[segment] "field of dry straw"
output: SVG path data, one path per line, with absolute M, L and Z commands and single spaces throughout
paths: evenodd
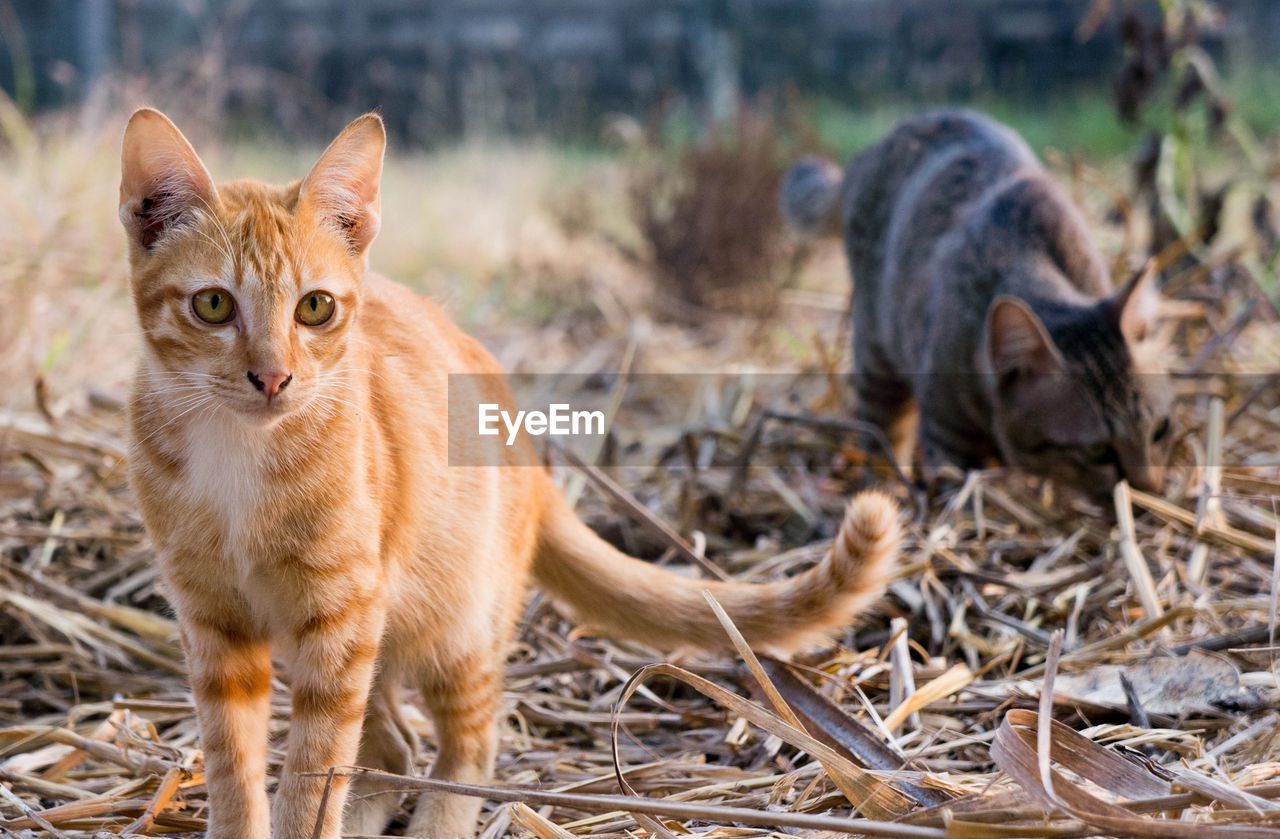
M 866 441 L 847 425 L 845 279 L 837 247 L 820 247 L 766 320 L 701 310 L 675 324 L 654 315 L 647 274 L 626 254 L 625 165 L 613 156 L 570 155 L 540 146 L 487 145 L 431 155 L 395 154 L 388 165 L 383 232 L 372 257 L 379 269 L 439 298 L 514 371 L 645 374 L 695 370 L 722 374 L 687 399 L 641 398 L 645 433 L 617 443 L 656 469 L 620 469 L 554 461 L 586 519 L 634 553 L 701 573 L 761 580 L 787 575 L 821 557 L 845 499 L 860 485 L 879 482 L 898 495 L 910 520 L 908 548 L 889 596 L 829 649 L 797 661 L 674 659 L 580 634 L 540 597 L 530 601 L 509 669 L 502 749 L 482 835 L 861 835 L 914 837 L 1071 836 L 1280 836 L 1280 682 L 1276 669 L 1280 390 L 1267 375 L 1280 361 L 1275 311 L 1228 243 L 1169 276 L 1168 324 L 1179 396 L 1176 474 L 1162 497 L 1120 491 L 1114 514 L 1027 479 L 975 472 L 938 497 L 924 500 L 898 478 L 869 474 Z M 38 126 L 0 108 L 0 542 L 0 834 L 21 836 L 198 835 L 205 820 L 201 753 L 179 645 L 124 476 L 121 402 L 136 344 L 115 207 L 119 119 L 88 127 L 67 116 Z M 297 177 L 311 154 L 204 143 L 215 176 Z M 1095 181 L 1073 182 L 1117 256 L 1119 236 L 1106 226 Z M 786 379 L 767 372 L 829 377 L 827 391 L 786 399 Z M 272 734 L 288 729 L 286 674 L 280 674 Z M 431 763 L 430 725 L 416 706 L 407 708 L 423 739 L 422 774 Z

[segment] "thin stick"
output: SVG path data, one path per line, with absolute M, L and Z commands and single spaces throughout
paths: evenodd
M 895 709 L 904 704 L 916 691 L 908 641 L 907 624 L 903 618 L 894 618 L 891 622 L 891 632 L 894 638 L 890 653 L 890 706 Z M 905 719 L 916 729 L 921 725 L 918 713 L 913 713 Z M 889 728 L 894 732 L 901 727 L 901 722 Z
M 622 796 L 547 792 L 531 788 L 483 786 L 399 775 L 353 766 L 349 771 L 340 774 L 350 777 L 364 776 L 397 783 L 404 789 L 428 790 L 482 798 L 493 801 L 547 804 L 591 813 L 641 813 L 661 817 L 689 819 L 771 827 L 786 827 L 900 839 L 946 839 L 946 830 L 876 820 L 769 811 L 709 804 L 687 804 L 661 800 Z
M 1127 481 L 1121 481 L 1115 486 L 1114 493 L 1115 505 L 1120 533 L 1119 548 L 1127 570 L 1132 580 L 1146 617 L 1151 618 L 1159 617 L 1163 611 L 1150 570 L 1137 542 L 1130 490 Z
M 1050 798 L 1056 800 L 1051 769 L 1052 761 L 1051 749 L 1052 733 L 1050 722 L 1052 720 L 1054 684 L 1062 648 L 1063 633 L 1061 629 L 1054 631 L 1051 637 L 1039 705 L 1037 736 L 1037 748 L 1038 764 L 1041 783 Z
M 1221 510 L 1222 452 L 1224 429 L 1224 400 L 1215 396 L 1210 402 L 1206 444 L 1206 466 L 1203 472 L 1197 516 L 1200 522 L 1219 527 L 1223 524 Z M 1188 563 L 1188 582 L 1195 588 L 1202 588 L 1207 573 L 1209 547 L 1204 541 L 1197 541 Z
M 325 783 L 316 818 L 311 835 L 311 839 L 319 839 L 323 831 L 325 817 L 332 789 L 332 786 L 335 775 L 335 767 L 330 767 L 327 773 Z
M 1217 526 L 1207 522 L 1198 522 L 1196 514 L 1160 497 L 1137 490 L 1130 490 L 1129 495 L 1134 504 L 1166 520 L 1177 522 L 1191 528 L 1198 528 L 1198 535 L 1231 546 L 1238 547 L 1258 556 L 1270 556 L 1273 550 L 1272 540 L 1243 531 L 1225 524 Z

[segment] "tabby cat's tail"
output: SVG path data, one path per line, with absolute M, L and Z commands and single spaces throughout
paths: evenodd
M 780 193 L 781 210 L 788 223 L 797 230 L 811 236 L 837 235 L 839 231 L 843 174 L 839 166 L 824 158 L 812 156 L 796 161 L 785 174 Z
M 815 646 L 846 625 L 884 591 L 889 569 L 899 550 L 900 534 L 897 505 L 886 495 L 870 491 L 852 498 L 831 549 L 820 563 L 795 577 L 759 584 L 692 579 L 625 555 L 596 535 L 557 493 L 546 516 L 534 565 L 535 578 L 553 597 L 569 606 L 577 619 L 589 627 L 665 649 L 688 648 L 707 650 L 731 650 L 731 642 L 701 592 L 710 590 L 753 648 L 780 655 Z

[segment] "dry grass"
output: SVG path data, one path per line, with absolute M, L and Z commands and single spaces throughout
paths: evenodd
M 909 545 L 890 595 L 832 647 L 787 666 L 750 660 L 664 660 L 652 651 L 576 635 L 554 608 L 536 598 L 527 610 L 507 682 L 503 747 L 483 835 L 606 836 L 696 832 L 726 837 L 831 832 L 911 836 L 1212 835 L 1228 823 L 1276 836 L 1280 765 L 1274 641 L 1280 394 L 1274 383 L 1248 374 L 1276 369 L 1275 327 L 1244 269 L 1220 259 L 1209 271 L 1174 278 L 1171 316 L 1183 435 L 1175 478 L 1161 499 L 1134 493 L 1132 531 L 1104 511 L 1012 475 L 976 473 L 911 516 Z M 0 832 L 21 835 L 198 834 L 205 817 L 199 743 L 174 625 L 157 588 L 152 556 L 124 480 L 120 395 L 133 343 L 114 208 L 114 131 L 41 136 L 30 152 L 10 151 L 0 172 L 0 200 L 16 223 L 3 228 L 0 292 L 7 303 L 0 425 Z M 512 368 L 548 370 L 666 372 L 713 369 L 725 373 L 689 403 L 638 388 L 632 399 L 643 420 L 632 459 L 664 467 L 613 472 L 612 477 L 717 568 L 741 579 L 774 580 L 820 558 L 847 494 L 868 480 L 864 440 L 844 430 L 829 392 L 787 404 L 788 377 L 758 377 L 756 369 L 826 374 L 843 369 L 842 270 L 834 247 L 816 265 L 825 287 L 784 297 L 766 339 L 728 318 L 685 329 L 644 321 L 644 286 L 602 235 L 566 235 L 545 202 L 565 174 L 551 152 L 500 148 L 391 162 L 385 230 L 374 264 L 448 300 Z M 588 481 L 578 508 L 604 534 L 646 558 L 686 555 L 631 502 Z M 216 152 L 226 169 L 298 172 L 295 157 L 243 159 L 231 148 Z M 612 185 L 602 203 L 626 201 L 619 168 L 601 161 L 573 176 Z M 419 769 L 431 763 L 431 728 L 412 699 L 405 711 L 426 742 Z M 276 689 L 272 733 L 288 730 L 287 691 Z M 799 417 L 756 425 L 767 407 Z M 890 484 L 909 510 L 917 501 L 904 485 Z M 44 374 L 44 400 L 32 399 L 35 375 Z M 1211 450 L 1230 468 L 1210 468 Z M 1045 783 L 1049 757 L 1060 772 Z

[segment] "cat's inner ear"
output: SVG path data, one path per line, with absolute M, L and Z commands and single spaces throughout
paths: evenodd
M 987 349 L 991 370 L 1002 384 L 1010 382 L 1021 374 L 1045 374 L 1062 371 L 1063 359 L 1043 323 L 1024 301 L 1008 296 L 1000 296 L 992 304 L 988 314 L 987 331 Z
M 1107 310 L 1129 344 L 1141 343 L 1154 333 L 1160 308 L 1160 296 L 1158 277 L 1154 260 L 1148 260 L 1145 266 L 1106 301 Z
M 376 237 L 380 224 L 380 182 L 386 141 L 383 123 L 380 117 L 371 113 L 360 117 L 349 124 L 328 147 L 299 186 L 299 203 L 344 237 L 353 253 L 362 254 Z
M 148 251 L 169 231 L 192 220 L 197 213 L 212 212 L 217 200 L 216 190 L 208 172 L 189 142 L 168 118 L 155 109 L 143 108 L 133 113 L 125 130 L 122 146 L 122 177 L 120 191 L 120 218 L 133 241 Z

